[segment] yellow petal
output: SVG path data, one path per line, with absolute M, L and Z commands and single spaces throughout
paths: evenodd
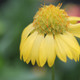
M 69 30 L 68 28 L 69 32 L 70 32 L 75 36 L 80 38 L 80 23 L 76 24 L 72 25 L 74 24 L 69 25 Z
M 27 39 L 27 41 L 26 39 L 21 49 L 21 51 L 20 55 L 24 55 L 23 56 L 24 61 L 26 61 L 31 51 L 32 47 L 37 35 L 38 35 L 38 32 L 34 32 L 34 33 L 30 35 Z
M 53 35 L 50 34 L 46 36 L 42 42 L 40 47 L 39 54 L 40 66 L 42 67 L 46 62 L 47 61 L 48 61 L 48 65 L 51 67 L 54 63 L 54 61 L 56 57 L 54 44 L 54 40 Z
M 43 67 L 46 62 L 47 58 L 47 53 L 46 55 L 45 50 L 44 46 L 45 48 L 44 42 L 45 44 L 45 38 L 41 43 L 39 51 L 39 55 L 40 67 Z
M 67 60 L 66 55 L 67 57 L 66 52 L 64 49 L 65 46 L 63 46 L 63 42 L 60 38 L 59 36 L 61 35 L 56 35 L 55 38 L 55 42 L 56 42 L 55 46 L 56 50 L 56 53 L 60 60 L 62 60 L 64 62 L 68 61 Z
M 79 60 L 80 50 L 79 44 L 78 43 L 74 36 L 68 32 L 64 33 L 63 35 L 61 35 L 64 41 L 68 46 L 72 52 L 73 58 L 78 60 Z M 75 57 L 76 57 L 77 58 L 75 58 Z
M 77 23 L 77 21 L 80 21 L 80 17 L 68 17 L 68 21 L 69 21 L 73 24 Z
M 39 59 L 38 61 L 39 57 L 39 48 L 41 43 L 44 38 L 44 35 L 42 34 L 38 34 L 34 42 L 31 52 L 30 57 L 31 55 L 31 61 L 34 66 L 36 60 L 37 62 L 38 66 L 39 64 Z
M 71 51 L 68 45 L 65 43 L 63 39 L 62 34 L 59 34 L 58 37 L 60 43 L 63 43 L 61 45 L 63 48 L 64 53 L 71 59 L 73 59 L 73 56 Z
M 20 49 L 21 49 L 22 44 L 23 44 L 25 39 L 27 39 L 27 37 L 30 33 L 30 32 L 34 30 L 33 24 L 32 23 L 29 25 L 23 30 L 21 38 Z
M 26 39 L 28 35 L 29 35 L 32 30 L 34 30 L 33 23 L 32 23 L 26 27 L 23 31 L 22 34 L 21 39 Z
M 54 63 L 56 57 L 55 46 L 55 42 L 53 36 L 54 35 L 47 35 L 47 42 L 48 40 L 47 45 L 47 46 L 46 50 L 47 48 L 46 52 L 48 55 L 48 63 L 49 67 L 52 67 Z M 48 50 L 48 51 L 47 52 L 47 50 Z

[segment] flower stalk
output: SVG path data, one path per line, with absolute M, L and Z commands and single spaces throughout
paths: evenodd
M 54 65 L 52 68 L 52 80 L 55 80 L 54 68 Z

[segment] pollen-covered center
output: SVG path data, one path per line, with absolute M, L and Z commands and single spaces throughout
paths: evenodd
M 67 29 L 67 27 L 69 23 L 67 19 L 68 16 L 66 12 L 65 11 L 65 10 L 59 8 L 62 6 L 58 5 L 57 7 L 53 5 L 46 6 L 44 5 L 43 7 L 39 9 L 39 10 L 34 17 L 34 19 L 33 23 L 35 28 L 38 32 L 46 34 L 50 33 L 54 34 L 54 35 L 58 33 L 62 33 L 66 31 Z

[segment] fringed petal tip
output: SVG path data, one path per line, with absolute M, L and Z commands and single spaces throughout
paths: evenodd
M 51 61 L 53 62 L 51 63 L 47 61 L 43 64 L 40 64 L 39 60 L 38 62 L 37 60 L 34 64 L 31 60 L 25 60 L 27 61 L 23 61 L 26 62 L 28 65 L 31 61 L 32 66 L 35 66 L 37 64 L 38 67 L 44 67 L 45 64 L 47 63 L 47 64 L 50 68 L 54 66 L 55 61 Z M 76 57 L 73 59 L 70 60 L 73 60 L 76 62 L 79 62 L 79 55 L 76 59 Z M 67 56 L 66 55 L 66 60 L 63 60 L 59 58 L 62 62 L 67 63 Z M 71 59 L 69 57 L 68 58 Z M 22 60 L 22 59 L 21 58 L 21 60 Z

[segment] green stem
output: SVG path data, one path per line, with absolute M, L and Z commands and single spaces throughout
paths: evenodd
M 54 71 L 54 67 L 52 67 L 52 80 L 55 80 Z

